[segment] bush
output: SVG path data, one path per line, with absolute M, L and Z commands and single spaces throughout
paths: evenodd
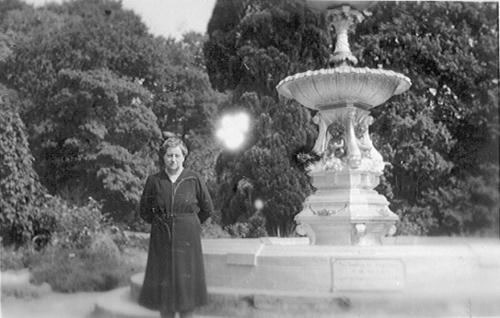
M 1 271 L 29 268 L 32 274 L 32 283 L 38 285 L 48 283 L 55 291 L 64 292 L 93 291 L 105 291 L 121 286 L 127 285 L 130 275 L 144 270 L 146 262 L 146 248 L 126 248 L 120 249 L 114 241 L 116 234 L 107 231 L 94 235 L 85 248 L 81 243 L 73 244 L 52 244 L 39 251 L 33 248 L 33 244 L 28 244 L 16 249 L 12 246 L 8 247 L 1 247 Z M 23 286 L 9 289 L 5 294 L 16 297 L 29 298 L 38 297 L 38 294 L 46 289 L 35 286 Z
M 96 236 L 91 242 L 88 247 L 82 248 L 49 246 L 43 252 L 39 252 L 36 258 L 32 264 L 33 283 L 38 284 L 46 282 L 56 291 L 63 292 L 92 291 L 106 291 L 128 283 L 129 276 L 133 273 L 141 269 L 141 265 L 135 263 L 129 259 L 125 259 L 110 235 L 104 234 Z
M 233 237 L 240 238 L 245 238 L 249 237 L 250 229 L 250 227 L 248 223 L 244 222 L 236 222 L 236 223 L 226 226 L 225 228 L 229 234 Z
M 260 211 L 250 216 L 247 220 L 243 220 L 230 225 L 225 228 L 231 236 L 243 238 L 255 238 L 264 237 L 268 235 L 266 228 L 266 221 L 264 217 Z
M 106 291 L 128 283 L 130 275 L 143 269 L 146 262 L 144 250 L 135 250 L 128 248 L 130 240 L 120 228 L 111 224 L 109 220 L 101 214 L 101 204 L 90 198 L 85 206 L 73 206 L 68 204 L 63 200 L 57 197 L 46 196 L 44 203 L 37 208 L 36 214 L 38 218 L 34 220 L 39 229 L 43 229 L 47 234 L 35 236 L 35 240 L 29 241 L 21 246 L 2 246 L 2 255 L 1 262 L 2 270 L 11 269 L 19 269 L 28 267 L 32 273 L 32 283 L 37 284 L 48 283 L 55 291 L 64 292 L 91 291 Z M 30 289 L 16 291 L 12 291 L 14 296 L 31 295 Z M 40 246 L 42 236 L 45 240 L 46 246 Z
M 208 218 L 202 225 L 202 237 L 205 238 L 228 238 L 232 236 L 226 231 L 218 224 L 211 218 Z
M 74 248 L 79 249 L 89 247 L 92 240 L 96 235 L 104 231 L 104 228 L 110 224 L 101 213 L 101 205 L 90 197 L 88 204 L 81 207 L 71 206 L 61 199 L 57 197 L 53 197 L 42 208 L 42 215 L 47 215 L 54 218 L 54 224 L 51 230 L 52 244 L 64 248 Z
M 127 246 L 126 244 L 127 250 L 124 251 L 127 251 L 133 249 L 135 249 L 144 252 L 144 251 L 148 251 L 149 245 L 149 231 L 145 232 L 140 232 L 124 231 L 124 234 L 127 240 Z
M 146 222 L 141 218 L 137 215 L 136 215 L 133 220 L 134 221 L 129 222 L 124 226 L 127 230 L 137 232 L 150 232 L 151 227 L 149 223 Z
M 88 250 L 88 257 L 93 260 L 95 259 L 97 260 L 102 258 L 106 258 L 111 263 L 116 264 L 120 260 L 121 254 L 119 248 L 110 236 L 102 234 L 94 238 Z
M 30 252 L 28 247 L 23 247 L 16 249 L 12 246 L 6 247 L 0 244 L 0 255 L 1 253 L 0 261 L 0 270 L 3 272 L 9 270 L 19 270 L 27 267 L 29 263 L 29 256 Z

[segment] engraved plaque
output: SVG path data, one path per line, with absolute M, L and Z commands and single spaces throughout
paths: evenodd
M 333 291 L 395 291 L 403 289 L 405 284 L 405 271 L 404 264 L 401 259 L 375 258 L 377 259 L 357 258 L 332 258 L 332 276 Z

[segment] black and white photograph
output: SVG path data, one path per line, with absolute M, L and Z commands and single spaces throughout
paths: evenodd
M 500 98 L 499 1 L 207 0 L 0 0 L 0 318 L 473 318 L 500 317 L 500 211 L 499 104 Z

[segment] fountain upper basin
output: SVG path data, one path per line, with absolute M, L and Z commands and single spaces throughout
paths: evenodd
M 280 94 L 288 98 L 294 99 L 306 107 L 317 110 L 329 109 L 333 107 L 347 103 L 357 104 L 356 106 L 366 109 L 370 109 L 383 103 L 391 97 L 402 93 L 408 89 L 411 85 L 411 80 L 402 74 L 387 70 L 377 69 L 351 67 L 343 65 L 335 68 L 323 69 L 305 72 L 286 77 L 277 85 L 277 89 Z

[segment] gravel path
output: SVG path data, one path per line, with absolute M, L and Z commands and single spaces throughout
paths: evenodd
M 1 305 L 1 317 L 4 318 L 90 318 L 92 312 L 94 308 L 95 302 L 99 297 L 101 293 L 85 293 L 65 294 L 49 292 L 37 298 L 27 299 L 23 299 L 12 297 L 2 297 Z
M 89 318 L 94 308 L 96 301 L 102 293 L 96 292 L 85 292 L 69 294 L 52 292 L 48 285 L 36 286 L 29 283 L 29 272 L 26 270 L 10 271 L 0 273 L 0 278 L 2 290 L 1 301 L 1 318 Z

